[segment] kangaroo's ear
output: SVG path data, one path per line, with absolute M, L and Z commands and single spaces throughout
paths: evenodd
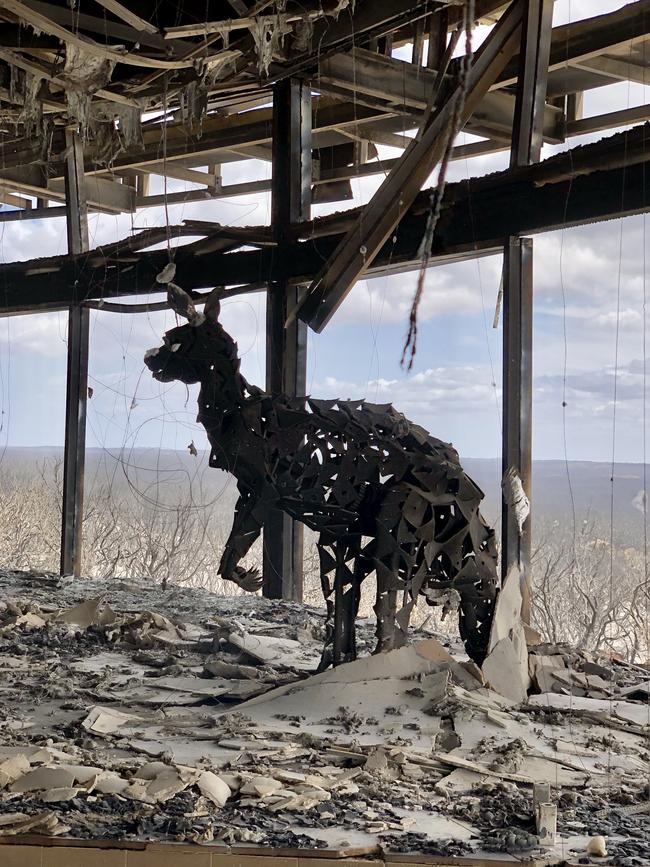
M 216 323 L 220 313 L 220 300 L 224 291 L 224 287 L 215 287 L 211 292 L 206 300 L 204 308 L 204 314 L 207 320 Z
M 167 297 L 169 306 L 180 316 L 188 319 L 190 325 L 195 326 L 202 324 L 205 320 L 204 315 L 198 312 L 190 296 L 180 287 L 172 282 L 167 282 Z

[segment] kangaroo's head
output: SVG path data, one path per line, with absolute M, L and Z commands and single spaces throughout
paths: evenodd
M 222 393 L 224 399 L 236 399 L 242 392 L 242 380 L 239 370 L 240 363 L 235 342 L 219 323 L 220 299 L 223 290 L 220 286 L 207 297 L 203 314 L 197 311 L 189 295 L 173 283 L 168 283 L 168 302 L 178 315 L 187 318 L 188 323 L 169 330 L 164 336 L 162 345 L 145 353 L 144 361 L 153 374 L 154 378 L 162 382 L 180 381 L 189 384 L 200 383 Z

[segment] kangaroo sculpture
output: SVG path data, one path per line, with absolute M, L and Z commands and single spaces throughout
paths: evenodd
M 233 524 L 218 570 L 221 577 L 253 592 L 263 585 L 257 570 L 244 570 L 239 564 L 260 534 L 270 510 L 279 509 L 318 532 L 321 580 L 328 611 L 325 645 L 321 668 L 356 658 L 355 625 L 363 579 L 376 573 L 377 652 L 405 644 L 410 614 L 420 594 L 430 603 L 458 609 L 460 634 L 471 657 L 480 664 L 485 655 L 496 594 L 496 540 L 478 510 L 484 494 L 464 472 L 454 448 L 430 435 L 388 404 L 378 405 L 363 401 L 319 400 L 267 393 L 249 384 L 241 374 L 236 343 L 218 322 L 221 290 L 213 290 L 202 313 L 197 312 L 188 294 L 171 283 L 167 294 L 174 309 L 190 321 L 165 333 L 163 346 L 145 353 L 145 362 L 157 380 L 200 384 L 198 421 L 204 426 L 211 446 L 210 465 L 234 474 L 239 493 Z

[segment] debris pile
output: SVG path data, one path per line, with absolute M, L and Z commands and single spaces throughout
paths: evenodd
M 447 856 L 501 853 L 501 858 L 549 863 L 600 863 L 603 844 L 614 863 L 630 867 L 650 862 L 650 830 L 648 670 L 566 647 L 545 644 L 530 630 L 523 630 L 529 695 L 519 700 L 510 695 L 513 680 L 523 677 L 519 628 L 508 612 L 516 608 L 516 590 L 505 585 L 489 646 L 507 661 L 494 669 L 509 683 L 505 689 L 466 658 L 458 641 L 415 630 L 412 645 L 313 675 L 322 645 L 325 614 L 314 608 L 253 597 L 220 598 L 204 591 L 176 588 L 168 593 L 144 584 L 105 583 L 2 572 L 0 586 L 0 842 L 26 833 L 96 839 L 167 840 L 363 852 L 403 852 Z M 373 646 L 373 622 L 359 622 L 360 646 Z

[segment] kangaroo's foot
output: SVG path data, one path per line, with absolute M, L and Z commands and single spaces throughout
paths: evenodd
M 247 569 L 236 565 L 228 574 L 222 574 L 223 579 L 234 583 L 247 592 L 256 592 L 260 590 L 263 582 L 259 570 L 255 568 Z

